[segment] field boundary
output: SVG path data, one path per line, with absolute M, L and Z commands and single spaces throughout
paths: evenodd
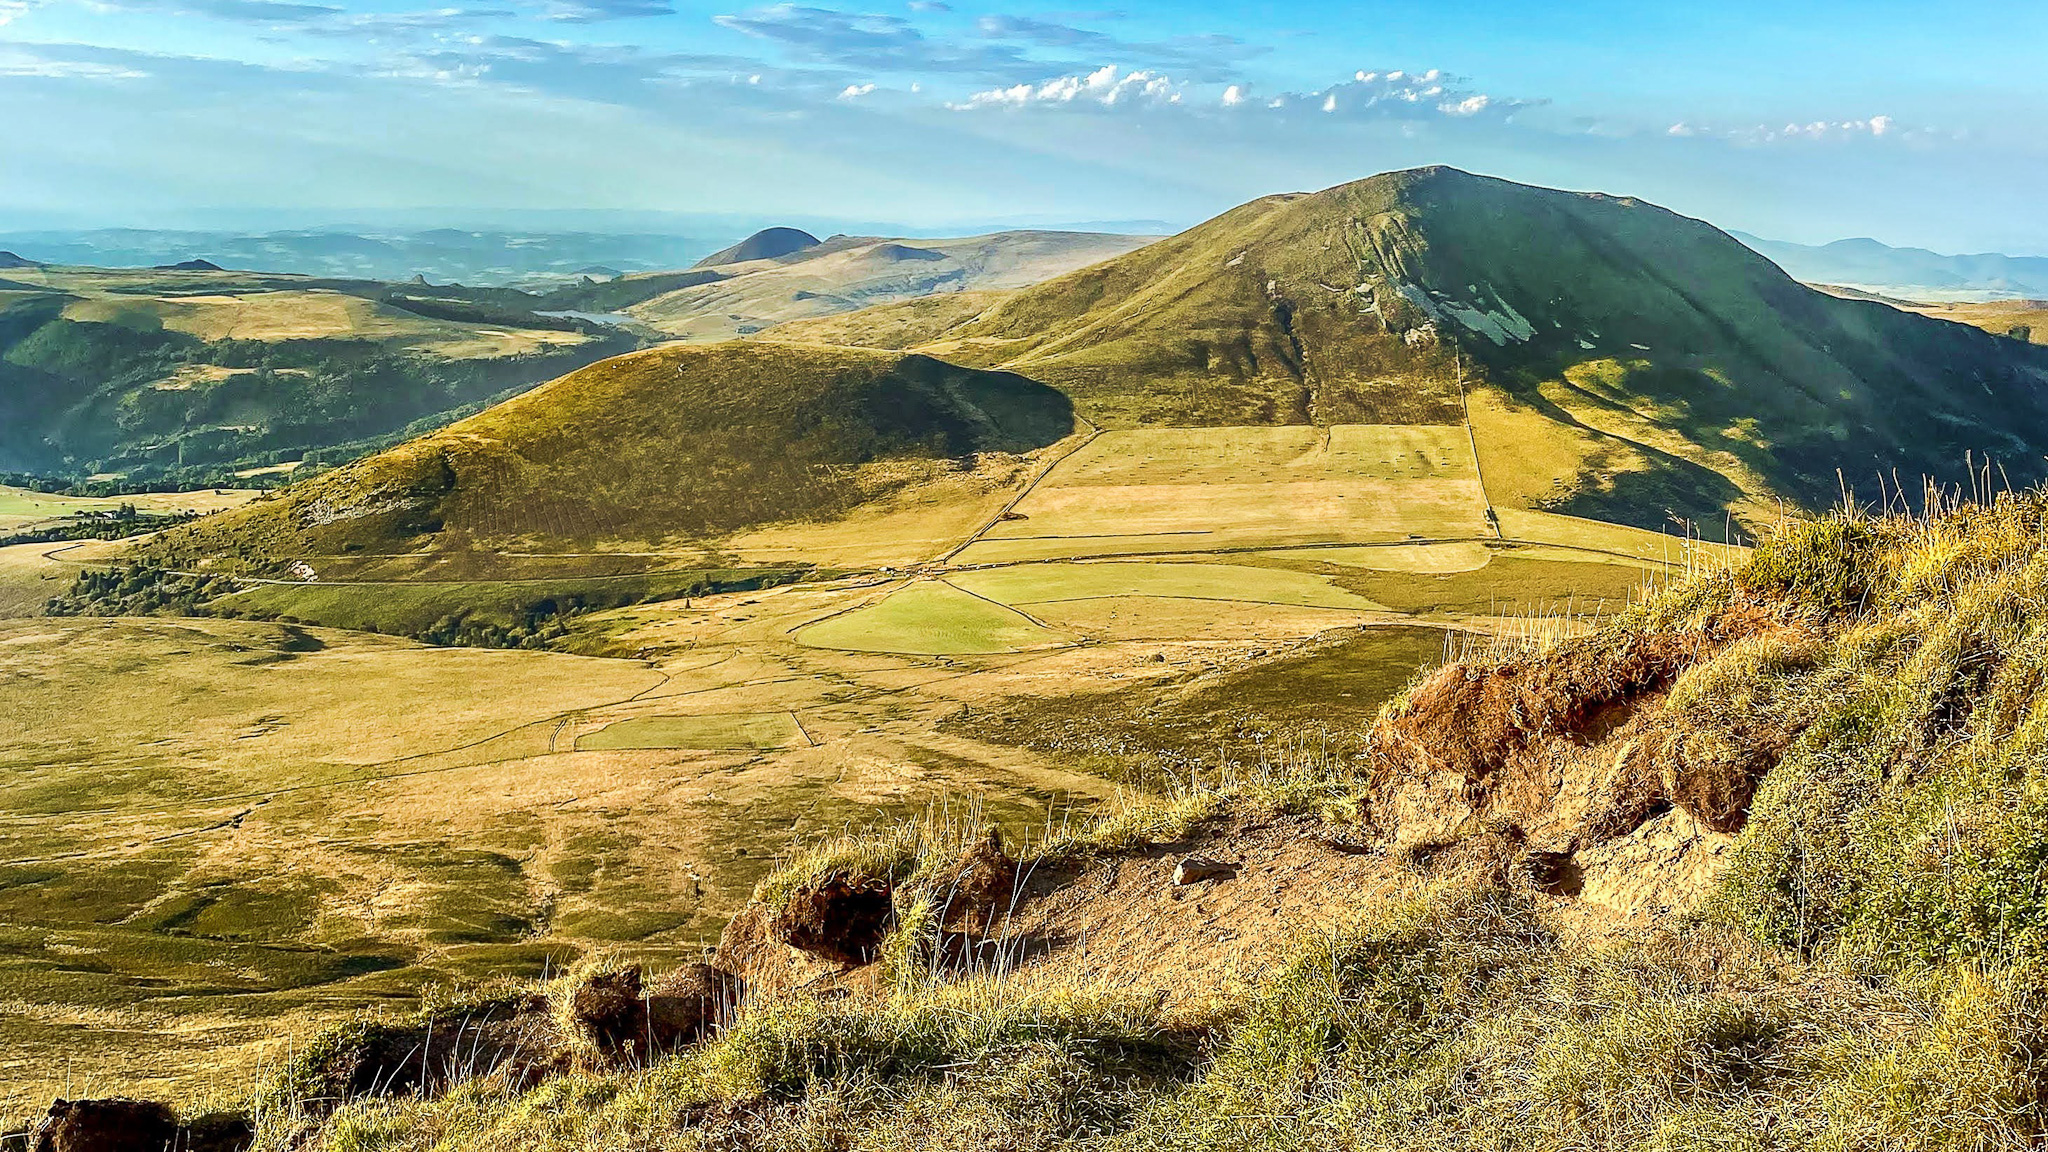
M 1076 419 L 1087 425 L 1089 430 L 1087 435 L 1065 452 L 1047 462 L 1029 482 L 991 518 L 965 540 L 936 558 L 932 563 L 946 565 L 967 548 L 979 541 L 996 526 L 1012 515 L 1019 504 L 1025 499 L 1060 465 L 1087 447 L 1103 434 L 1104 429 L 1076 413 Z
M 1470 417 L 1469 399 L 1462 370 L 1462 353 L 1453 346 L 1456 359 L 1456 378 L 1464 424 L 1474 465 L 1475 475 L 1481 495 L 1485 522 L 1493 528 L 1496 539 L 1506 539 L 1498 518 L 1494 511 L 1485 481 L 1483 467 L 1476 439 L 1476 433 Z

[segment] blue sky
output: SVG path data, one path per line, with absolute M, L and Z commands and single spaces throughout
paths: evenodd
M 668 0 L 15 0 L 0 3 L 0 227 L 447 218 L 450 224 L 509 209 L 898 221 L 934 229 L 961 222 L 1150 219 L 1189 223 L 1261 193 L 1322 187 L 1387 169 L 1440 162 L 1539 183 L 1639 195 L 1732 228 L 1812 243 L 1856 234 L 1941 249 L 2048 253 L 2048 221 L 2038 191 L 2048 179 L 2048 4 L 1958 10 L 1896 0 L 1723 0 L 1719 4 L 1540 0 L 1125 4 L 1094 10 L 960 0 L 747 4 Z

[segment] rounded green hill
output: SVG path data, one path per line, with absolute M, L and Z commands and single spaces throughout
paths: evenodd
M 727 343 L 705 347 L 669 347 L 603 361 L 443 430 L 287 490 L 278 497 L 169 535 L 154 548 L 167 558 L 194 555 L 261 557 L 409 552 L 428 545 L 490 547 L 519 542 L 659 541 L 675 537 L 704 537 L 755 525 L 832 516 L 880 495 L 891 480 L 863 475 L 861 466 L 910 458 L 937 460 L 985 452 L 1025 452 L 1053 443 L 1073 432 L 1073 409 L 1061 393 L 1013 374 L 958 367 L 924 356 L 866 350 Z

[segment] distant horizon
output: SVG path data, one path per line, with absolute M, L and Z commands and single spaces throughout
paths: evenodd
M 2048 253 L 2048 142 L 2031 127 L 2048 115 L 2048 76 L 2038 67 L 2048 8 L 1932 14 L 1909 0 L 1731 0 L 1719 5 L 1477 0 L 1453 12 L 1418 0 L 1297 0 L 1283 7 L 1137 0 L 1108 12 L 965 0 L 884 0 L 726 3 L 703 0 L 521 0 L 505 6 L 426 6 L 395 0 L 0 0 L 0 109 L 10 120 L 9 163 L 0 173 L 0 225 L 9 229 L 116 226 L 258 230 L 342 220 L 508 220 L 519 214 L 740 215 L 763 220 L 911 221 L 910 233 L 956 231 L 966 222 L 1197 222 L 1270 190 L 1315 190 L 1384 171 L 1437 162 L 1535 185 L 1630 194 L 1725 228 L 1810 245 L 1854 236 L 1945 253 Z
M 348 210 L 256 209 L 233 213 L 253 218 L 243 225 L 203 219 L 216 213 L 200 211 L 182 223 L 29 222 L 13 220 L 0 209 L 0 241 L 32 237 L 75 237 L 114 233 L 258 238 L 289 235 L 418 236 L 437 231 L 545 235 L 637 236 L 701 240 L 719 247 L 771 226 L 799 228 L 822 238 L 834 235 L 916 238 L 961 237 L 1007 231 L 1064 231 L 1167 236 L 1187 230 L 1239 206 L 1235 202 L 1205 216 L 1182 219 L 1063 219 L 1028 216 L 932 221 L 839 218 L 792 213 L 765 215 L 730 212 L 659 212 L 580 209 L 469 209 L 450 207 L 400 209 L 378 214 Z M 1815 238 L 1770 234 L 1705 217 L 1698 217 L 1733 236 L 1813 248 L 1868 240 L 1892 249 L 1924 251 L 1947 257 L 1994 256 L 2048 259 L 2048 244 L 2039 250 L 1996 249 L 1962 250 L 1896 237 L 1844 234 Z

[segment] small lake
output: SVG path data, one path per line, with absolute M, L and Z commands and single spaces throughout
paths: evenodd
M 535 315 L 553 318 L 567 318 L 611 326 L 622 326 L 640 322 L 635 317 L 622 313 L 597 313 L 573 310 L 562 310 L 558 311 L 537 311 Z

